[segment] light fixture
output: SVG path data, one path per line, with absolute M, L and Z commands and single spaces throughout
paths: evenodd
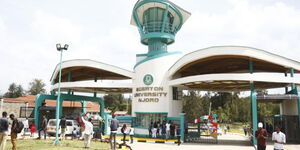
M 66 44 L 64 46 L 64 50 L 67 50 L 69 46 L 70 45 Z
M 61 49 L 61 44 L 57 43 L 59 44 L 56 44 L 56 47 L 59 52 Z

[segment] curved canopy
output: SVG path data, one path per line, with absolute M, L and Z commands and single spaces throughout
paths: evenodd
M 125 80 L 132 79 L 133 75 L 133 72 L 114 66 L 95 61 L 91 60 L 83 59 L 78 59 L 74 60 L 64 61 L 62 64 L 62 82 L 74 81 L 95 80 Z M 51 83 L 54 84 L 58 82 L 59 67 L 59 63 L 55 69 L 51 78 Z
M 226 73 L 249 73 L 249 60 L 253 60 L 253 72 L 276 72 L 280 73 L 289 72 L 290 68 L 294 68 L 296 73 L 300 73 L 300 63 L 296 61 L 277 55 L 261 50 L 253 48 L 248 47 L 234 46 L 220 46 L 218 47 L 213 47 L 207 48 L 192 52 L 184 56 L 175 63 L 169 70 L 169 76 L 172 77 L 179 74 L 182 77 L 203 74 Z
M 250 90 L 249 83 L 254 81 L 255 89 L 263 89 L 283 87 L 288 86 L 289 83 L 300 83 L 300 79 L 298 78 L 285 77 L 283 73 L 289 73 L 292 67 L 296 73 L 300 73 L 300 63 L 296 61 L 261 50 L 249 47 L 233 46 L 221 46 L 219 47 L 212 47 L 195 51 L 184 56 L 175 63 L 169 70 L 169 78 L 172 80 L 168 83 L 173 86 L 178 85 L 193 89 L 213 91 L 229 91 Z M 250 63 L 254 65 L 250 70 Z M 249 73 L 251 69 L 253 73 Z M 279 76 L 278 73 L 282 73 Z

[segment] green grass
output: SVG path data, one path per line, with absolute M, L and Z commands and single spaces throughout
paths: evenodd
M 60 144 L 56 146 L 54 144 L 53 146 L 54 140 L 37 140 L 33 139 L 27 140 L 19 140 L 18 138 L 17 143 L 17 149 L 20 150 L 82 150 L 84 145 L 84 142 L 80 140 L 68 140 L 60 141 Z M 97 142 L 93 141 L 91 142 L 91 146 L 89 150 L 109 150 L 110 145 L 106 143 L 102 143 L 98 141 Z M 7 140 L 6 148 L 7 150 L 12 149 L 12 145 L 10 141 L 11 140 Z

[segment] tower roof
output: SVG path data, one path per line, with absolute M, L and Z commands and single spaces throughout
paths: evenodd
M 142 17 L 142 15 L 143 11 L 147 10 L 147 9 L 155 6 L 156 7 L 160 7 L 165 8 L 165 4 L 164 6 L 161 2 L 166 2 L 170 4 L 178 9 L 182 15 L 182 24 L 184 24 L 187 19 L 191 16 L 191 13 L 185 10 L 172 2 L 168 0 L 151 0 L 153 1 L 150 1 L 154 3 L 149 3 L 140 7 L 140 11 L 138 8 L 137 12 L 139 17 L 139 20 L 143 20 Z M 136 26 L 137 26 L 137 25 L 134 20 L 134 16 L 132 14 L 130 24 Z M 142 1 L 144 0 L 138 0 L 135 5 L 134 8 Z M 175 13 L 174 11 L 173 13 Z

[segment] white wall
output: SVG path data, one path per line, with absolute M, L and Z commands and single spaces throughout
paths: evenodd
M 172 91 L 171 87 L 168 86 L 168 71 L 171 66 L 181 57 L 181 54 L 175 54 L 171 55 L 165 56 L 150 60 L 139 65 L 135 68 L 135 77 L 133 81 L 134 88 L 133 89 L 132 113 L 132 116 L 136 116 L 135 112 L 167 112 L 169 117 L 170 115 L 173 116 L 179 117 L 179 113 L 176 112 L 181 112 L 182 104 L 181 102 L 177 101 L 172 101 L 172 94 L 173 93 L 169 91 Z M 149 97 L 152 98 L 159 98 L 159 102 L 139 102 L 138 99 L 141 98 L 146 98 L 144 97 L 135 97 L 136 92 L 137 93 L 147 93 L 150 92 L 160 92 L 167 93 L 167 95 L 166 96 L 156 97 Z M 140 87 L 163 87 L 163 91 L 147 91 L 139 92 L 135 90 Z M 153 77 L 153 83 L 150 85 L 145 85 L 143 81 L 143 79 L 146 74 L 151 74 Z

